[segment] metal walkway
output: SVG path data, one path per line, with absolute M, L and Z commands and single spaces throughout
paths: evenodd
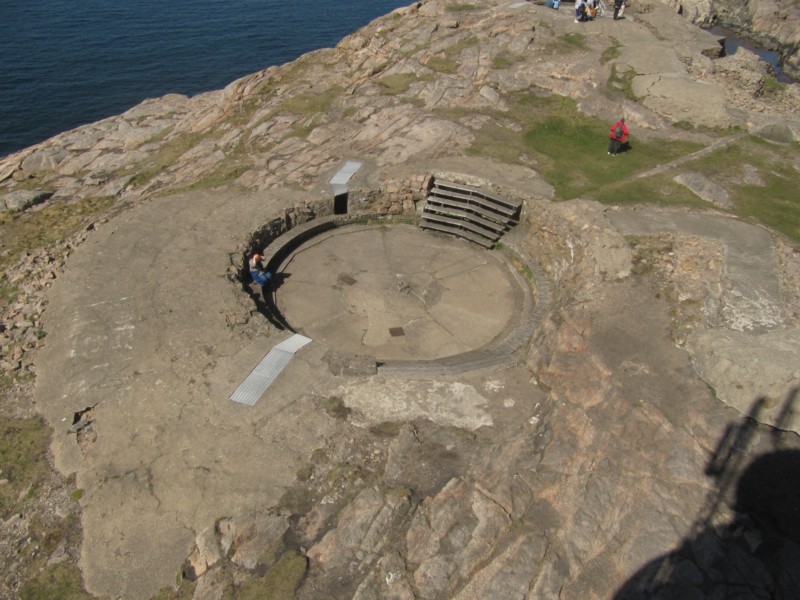
M 277 377 L 296 352 L 313 340 L 299 334 L 295 334 L 272 348 L 230 397 L 232 401 L 246 405 L 253 406 Z

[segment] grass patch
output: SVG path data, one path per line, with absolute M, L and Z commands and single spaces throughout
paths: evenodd
M 570 47 L 583 50 L 588 49 L 585 36 L 581 33 L 569 32 L 560 37 L 565 42 L 568 47 Z
M 410 88 L 411 84 L 417 80 L 415 73 L 395 73 L 384 76 L 375 82 L 380 86 L 383 93 L 387 95 L 398 95 L 406 92 Z
M 310 491 L 301 485 L 289 488 L 281 497 L 278 502 L 278 508 L 283 511 L 287 511 L 294 515 L 300 515 L 305 514 L 310 511 L 313 506 L 313 497 Z
M 621 93 L 628 99 L 634 101 L 638 101 L 637 96 L 633 93 L 632 82 L 637 73 L 632 69 L 627 69 L 623 71 L 617 68 L 617 65 L 612 65 L 611 74 L 607 82 L 608 88 L 612 91 Z
M 236 595 L 237 600 L 285 600 L 294 598 L 296 592 L 305 578 L 308 567 L 308 558 L 293 550 L 284 553 L 275 565 L 267 571 L 263 578 L 254 578 L 244 583 L 239 589 Z
M 474 4 L 462 3 L 450 3 L 445 6 L 445 10 L 448 12 L 466 12 L 480 9 L 480 7 Z
M 143 169 L 131 177 L 127 184 L 135 188 L 142 187 L 148 183 L 163 170 L 175 164 L 178 158 L 198 143 L 206 136 L 199 134 L 187 134 L 170 141 L 165 144 L 151 157 L 147 161 Z
M 183 191 L 193 191 L 217 187 L 227 184 L 235 180 L 250 168 L 249 164 L 236 165 L 228 164 L 217 168 L 209 174 L 187 186 L 176 188 L 174 192 Z
M 376 435 L 391 437 L 395 437 L 403 426 L 403 423 L 394 421 L 383 421 L 370 427 L 370 432 Z
M 315 114 L 328 112 L 335 98 L 341 95 L 343 90 L 340 86 L 333 86 L 320 93 L 306 92 L 290 98 L 286 98 L 281 104 L 279 110 L 283 110 L 301 116 L 311 116 Z
M 492 59 L 492 68 L 499 70 L 509 69 L 522 60 L 520 56 L 511 53 L 507 51 L 503 50 Z
M 620 51 L 621 45 L 618 40 L 614 39 L 611 45 L 604 50 L 601 55 L 599 59 L 600 64 L 605 65 L 619 57 L 621 53 Z
M 526 93 L 509 95 L 506 99 L 510 110 L 504 114 L 488 111 L 483 113 L 495 118 L 494 122 L 485 125 L 473 132 L 474 140 L 467 153 L 476 156 L 487 156 L 505 163 L 522 164 L 522 156 L 535 156 L 537 168 L 545 179 L 555 187 L 557 199 L 590 198 L 611 204 L 648 201 L 676 204 L 701 205 L 693 195 L 665 178 L 651 191 L 652 178 L 641 182 L 633 179 L 636 174 L 697 150 L 702 145 L 689 142 L 660 139 L 646 142 L 633 139 L 631 152 L 615 159 L 606 155 L 609 124 L 582 114 L 577 109 L 573 100 L 558 96 L 542 96 Z M 449 118 L 457 119 L 459 115 L 452 112 L 446 113 Z
M 192 600 L 198 582 L 190 581 L 180 578 L 178 582 L 178 588 L 174 589 L 170 587 L 163 588 L 156 593 L 151 600 Z M 232 600 L 232 594 L 225 594 L 221 597 L 225 600 Z
M 327 414 L 332 417 L 338 419 L 346 419 L 352 410 L 345 405 L 344 401 L 340 397 L 332 396 L 324 399 L 323 403 L 323 407 Z
M 686 169 L 696 172 L 724 187 L 729 193 L 734 205 L 733 213 L 741 217 L 750 218 L 766 225 L 787 236 L 796 246 L 800 246 L 800 196 L 796 193 L 800 186 L 800 173 L 790 165 L 800 159 L 800 145 L 777 146 L 755 136 L 746 136 L 712 153 L 684 165 Z M 658 185 L 664 191 L 659 194 L 659 201 L 666 202 L 693 194 L 688 191 L 669 190 L 672 181 L 658 183 L 658 179 L 651 177 L 647 181 L 652 185 Z M 742 178 L 742 167 L 746 164 L 754 168 L 763 181 L 763 185 L 748 184 Z M 625 163 L 638 151 L 638 145 L 635 152 L 623 157 Z
M 452 59 L 442 56 L 436 56 L 430 58 L 425 65 L 432 70 L 436 72 L 448 74 L 455 74 L 458 70 L 459 64 Z
M 314 469 L 312 464 L 305 464 L 296 471 L 296 475 L 299 481 L 306 481 L 310 479 L 313 474 L 313 469 Z
M 317 465 L 326 463 L 329 459 L 328 455 L 324 448 L 317 448 L 312 452 L 310 460 L 313 465 Z
M 751 217 L 785 235 L 793 241 L 796 247 L 800 248 L 800 198 L 797 191 L 800 186 L 796 172 L 792 174 L 785 172 L 772 172 L 765 177 L 766 186 L 744 186 L 734 197 L 737 210 L 741 215 Z
M 549 159 L 542 170 L 548 182 L 555 186 L 558 198 L 594 197 L 607 187 L 634 176 L 638 172 L 644 171 L 699 149 L 701 145 L 689 142 L 660 140 L 653 142 L 633 142 L 632 151 L 616 158 L 606 155 L 608 139 L 608 124 L 576 113 L 569 118 L 561 117 L 552 117 L 526 131 L 524 138 L 528 147 Z
M 655 203 L 666 206 L 685 206 L 701 208 L 707 208 L 708 205 L 684 186 L 672 181 L 674 173 L 670 173 L 644 179 L 637 179 L 609 184 L 594 191 L 591 198 L 604 204 L 613 205 L 622 205 L 642 203 Z
M 432 70 L 441 73 L 452 74 L 457 72 L 460 65 L 458 58 L 464 49 L 478 44 L 478 38 L 474 35 L 468 35 L 445 49 L 443 52 L 438 55 L 429 58 L 425 65 Z
M 776 78 L 771 76 L 767 76 L 764 80 L 763 87 L 763 94 L 768 97 L 772 97 L 777 96 L 783 93 L 786 88 L 786 84 L 779 82 Z
M 36 211 L 5 211 L 0 214 L 0 246 L 3 252 L 0 258 L 0 266 L 5 272 L 22 252 L 32 252 L 48 247 L 73 235 L 88 224 L 93 216 L 105 212 L 113 203 L 114 197 L 84 199 L 74 203 L 58 202 Z M 7 299 L 13 297 L 15 293 L 12 285 L 6 282 L 0 289 L 0 298 Z
M 25 583 L 19 591 L 19 600 L 50 600 L 54 599 L 65 600 L 89 600 L 95 597 L 85 592 L 80 572 L 76 567 L 64 563 L 45 568 L 37 573 L 35 577 Z
M 0 472 L 0 478 L 7 479 L 7 483 L 0 485 L 0 516 L 5 519 L 16 510 L 21 495 L 27 490 L 28 497 L 34 493 L 48 471 L 47 451 L 51 435 L 51 431 L 41 419 L 16 419 L 0 418 Z

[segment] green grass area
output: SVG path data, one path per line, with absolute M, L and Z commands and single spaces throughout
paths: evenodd
M 81 200 L 73 203 L 58 202 L 36 211 L 5 211 L 0 213 L 0 246 L 3 250 L 0 254 L 0 267 L 4 272 L 24 252 L 33 252 L 50 246 L 54 243 L 65 240 L 76 233 L 90 222 L 92 217 L 107 210 L 113 203 L 113 197 L 101 197 Z M 12 288 L 5 286 L 0 289 L 0 296 L 8 296 L 14 292 Z
M 51 431 L 41 419 L 18 419 L 0 418 L 0 477 L 8 482 L 0 486 L 0 517 L 5 518 L 17 511 L 18 505 L 25 497 L 34 493 L 48 471 L 47 452 L 51 435 Z
M 621 70 L 616 65 L 612 65 L 612 71 L 607 82 L 608 88 L 612 91 L 620 93 L 628 99 L 632 101 L 637 101 L 638 97 L 633 93 L 632 82 L 637 73 L 632 69 Z
M 685 187 L 671 180 L 675 173 L 668 173 L 642 179 L 621 180 L 595 190 L 591 195 L 592 199 L 608 205 L 620 205 L 640 203 L 654 203 L 666 206 L 684 206 L 700 208 L 707 208 L 708 204 L 702 200 Z M 612 160 L 621 160 L 625 157 L 617 157 Z
M 580 113 L 573 100 L 557 96 L 539 96 L 530 94 L 517 94 L 506 98 L 510 108 L 507 113 L 489 113 L 497 119 L 495 123 L 486 125 L 474 132 L 475 139 L 466 153 L 477 156 L 488 156 L 502 162 L 522 164 L 521 156 L 536 156 L 538 168 L 545 180 L 555 187 L 557 199 L 562 200 L 580 197 L 608 201 L 612 194 L 617 202 L 643 202 L 642 184 L 622 186 L 618 183 L 644 171 L 701 148 L 699 144 L 682 141 L 668 140 L 638 141 L 634 136 L 631 140 L 632 151 L 617 157 L 607 156 L 608 133 L 610 124 Z M 662 193 L 656 194 L 656 198 L 664 198 L 667 203 L 697 203 L 692 197 L 683 193 L 677 186 L 665 185 Z M 464 116 L 450 110 L 445 116 L 456 119 Z M 611 195 L 608 191 L 609 186 L 617 186 Z
M 142 187 L 148 183 L 163 170 L 171 166 L 176 162 L 178 158 L 201 141 L 207 136 L 199 134 L 185 134 L 166 143 L 153 155 L 149 158 L 144 166 L 137 173 L 132 173 L 128 185 L 134 188 Z
M 492 68 L 499 70 L 504 70 L 512 67 L 523 60 L 523 57 L 519 55 L 513 54 L 505 50 L 503 50 L 492 59 Z
M 477 5 L 473 4 L 463 3 L 450 3 L 445 6 L 445 10 L 449 12 L 466 12 L 475 10 L 479 10 L 481 7 Z
M 175 589 L 169 587 L 163 588 L 156 593 L 151 600 L 192 600 L 198 582 L 190 581 L 180 578 Z M 234 596 L 231 583 L 229 589 L 223 589 L 222 593 L 221 600 L 233 600 Z
M 318 93 L 309 91 L 292 97 L 288 97 L 281 102 L 279 107 L 276 112 L 285 111 L 303 117 L 307 117 L 319 113 L 327 112 L 336 98 L 341 96 L 343 89 L 339 86 L 333 86 Z
M 19 595 L 20 600 L 91 600 L 93 596 L 84 591 L 81 574 L 77 567 L 63 563 L 48 567 L 36 574 L 34 578 L 26 582 L 20 590 Z
M 618 40 L 611 38 L 613 39 L 612 44 L 603 51 L 600 57 L 599 62 L 604 65 L 619 57 L 621 53 L 620 51 L 621 45 Z
M 784 234 L 800 246 L 800 171 L 791 165 L 800 163 L 800 144 L 776 145 L 753 136 L 748 136 L 711 154 L 687 164 L 686 167 L 703 175 L 727 189 L 735 205 L 734 213 L 754 219 Z M 743 165 L 749 165 L 763 182 L 762 186 L 742 180 Z
M 774 77 L 767 77 L 764 79 L 763 94 L 768 97 L 773 96 L 777 96 L 783 93 L 786 88 L 786 84 L 780 82 Z
M 308 559 L 293 550 L 284 553 L 274 566 L 269 569 L 263 578 L 256 578 L 249 580 L 241 586 L 236 595 L 237 600 L 287 600 L 293 598 L 296 592 L 306 575 L 308 567 Z
M 469 34 L 463 37 L 453 44 L 445 49 L 441 54 L 432 57 L 424 64 L 432 70 L 441 73 L 452 74 L 457 72 L 461 62 L 459 58 L 461 54 L 466 48 L 477 45 L 479 42 L 477 36 Z
M 414 73 L 393 73 L 380 78 L 375 82 L 380 86 L 383 93 L 387 95 L 398 95 L 406 92 L 410 88 L 411 84 L 418 80 Z
M 661 140 L 653 142 L 641 142 L 631 138 L 631 151 L 616 157 L 607 155 L 609 124 L 580 114 L 575 114 L 569 117 L 554 116 L 532 126 L 524 133 L 524 142 L 529 149 L 548 158 L 542 170 L 546 180 L 554 186 L 559 197 L 566 199 L 578 197 L 593 198 L 604 191 L 607 187 L 649 169 L 699 149 L 701 145 L 689 142 Z M 634 202 L 639 200 L 618 189 L 619 202 Z
M 425 66 L 438 73 L 453 74 L 458 71 L 459 63 L 452 59 L 445 56 L 433 56 L 425 64 Z
M 565 34 L 560 38 L 565 42 L 566 47 L 584 50 L 588 49 L 588 47 L 585 36 L 581 33 L 574 32 L 570 32 Z

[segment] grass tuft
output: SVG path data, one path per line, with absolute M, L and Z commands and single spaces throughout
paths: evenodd
M 48 471 L 47 453 L 51 434 L 50 428 L 40 419 L 18 419 L 0 418 L 0 478 L 8 480 L 0 488 L 0 517 L 6 518 L 15 511 L 22 496 L 34 493 Z

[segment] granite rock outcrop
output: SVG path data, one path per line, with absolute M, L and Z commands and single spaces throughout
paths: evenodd
M 192 98 L 176 95 L 146 101 L 122 114 L 69 132 L 0 160 L 0 197 L 10 214 L 26 216 L 61 203 L 106 202 L 111 209 L 64 243 L 20 258 L 5 277 L 23 292 L 2 314 L 3 369 L 37 375 L 36 406 L 54 429 L 53 462 L 80 485 L 84 536 L 79 565 L 91 594 L 148 599 L 181 576 L 182 591 L 204 600 L 288 582 L 295 598 L 609 598 L 633 585 L 652 585 L 646 566 L 674 553 L 682 558 L 673 580 L 698 597 L 709 576 L 745 567 L 757 571 L 772 558 L 796 572 L 797 540 L 740 521 L 733 485 L 757 459 L 800 447 L 792 405 L 797 402 L 796 335 L 800 314 L 800 257 L 778 234 L 717 212 L 727 206 L 725 194 L 695 177 L 682 180 L 708 202 L 702 210 L 609 206 L 583 199 L 554 203 L 554 187 L 540 175 L 547 160 L 507 143 L 503 133 L 525 131 L 513 103 L 555 96 L 568 98 L 580 113 L 608 121 L 623 111 L 636 132 L 710 142 L 702 127 L 737 127 L 776 143 L 800 141 L 798 86 L 789 86 L 776 99 L 763 91 L 768 71 L 748 54 L 720 59 L 718 40 L 661 3 L 636 2 L 625 20 L 575 24 L 570 14 L 530 3 L 487 0 L 464 5 L 428 0 L 397 10 L 327 48 Z M 313 344 L 252 410 L 227 401 L 230 390 L 284 333 L 266 318 L 244 273 L 244 254 L 335 208 L 329 181 L 345 159 L 361 161 L 347 199 L 354 212 L 415 218 L 432 177 L 444 176 L 515 197 L 524 205 L 519 225 L 505 242 L 540 265 L 552 284 L 551 302 L 528 346 L 505 367 L 403 383 Z M 396 403 L 378 419 L 364 418 L 372 402 L 391 402 L 400 389 L 414 399 L 414 413 Z M 515 153 L 505 161 L 474 154 L 474 143 L 492 144 L 490 131 Z M 81 442 L 64 420 L 91 409 L 92 430 Z M 418 412 L 435 392 L 447 402 L 449 412 L 434 421 Z M 709 544 L 708 533 L 725 529 L 727 539 L 746 531 L 745 543 Z M 768 173 L 744 167 L 738 185 L 760 186 Z M 713 572 L 703 548 L 735 559 Z M 777 528 L 795 526 L 794 516 L 770 509 Z M 743 544 L 762 552 L 740 556 Z

